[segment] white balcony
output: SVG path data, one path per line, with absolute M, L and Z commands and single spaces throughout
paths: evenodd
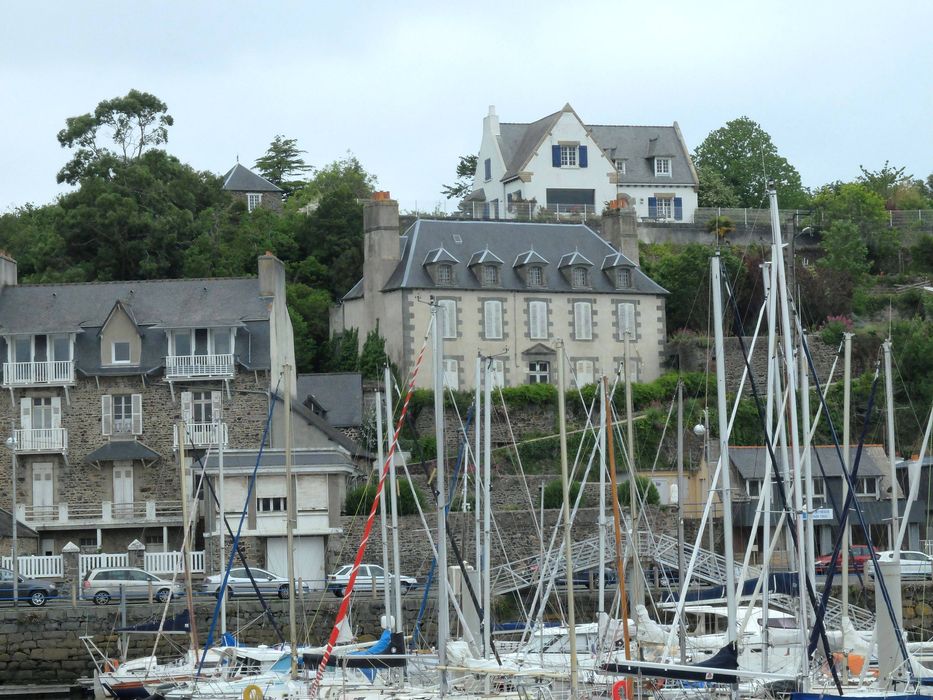
M 60 453 L 67 450 L 68 444 L 67 430 L 63 428 L 46 428 L 42 429 L 18 429 L 13 431 L 15 449 L 17 453 Z
M 74 384 L 74 361 L 60 361 L 20 362 L 3 363 L 3 387 L 54 386 L 60 386 Z
M 220 379 L 226 379 L 233 378 L 235 373 L 233 354 L 212 354 L 210 355 L 170 355 L 165 357 L 165 378 L 174 381 L 211 378 Z
M 188 447 L 206 447 L 216 446 L 219 439 L 225 447 L 228 441 L 228 435 L 226 423 L 185 423 L 185 445 Z M 178 426 L 174 426 L 174 448 L 178 448 L 180 440 L 179 441 Z
M 55 528 L 60 527 L 77 527 L 134 525 L 141 522 L 163 524 L 167 521 L 180 520 L 182 516 L 181 501 L 140 501 L 129 503 L 114 503 L 110 501 L 104 501 L 100 503 L 59 503 L 48 506 L 39 506 L 21 503 L 17 504 L 17 517 L 31 527 Z

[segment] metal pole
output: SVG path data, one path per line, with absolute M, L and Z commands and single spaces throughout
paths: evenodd
M 677 492 L 678 498 L 677 502 L 678 520 L 678 569 L 681 577 L 686 570 L 684 545 L 685 546 L 683 497 L 684 481 L 684 450 L 683 433 L 684 429 L 683 416 L 683 381 L 679 380 L 677 386 L 677 399 L 678 403 L 677 420 Z M 678 632 L 681 664 L 686 664 L 686 628 L 683 616 L 679 616 Z
M 483 639 L 484 658 L 488 658 L 488 654 L 491 650 L 492 602 L 491 579 L 491 550 L 492 546 L 491 525 L 491 513 L 492 509 L 491 498 L 491 406 L 492 402 L 491 361 L 486 358 L 484 375 L 483 420 L 484 449 L 483 454 L 483 544 L 482 571 L 484 610 Z M 489 675 L 486 679 L 488 689 Z
M 390 577 L 388 543 L 388 530 L 386 500 L 384 490 L 380 496 L 380 510 L 382 545 L 384 607 L 386 619 L 386 628 L 394 630 L 394 626 L 391 622 L 392 612 L 390 593 Z M 382 398 L 381 393 L 376 391 L 375 398 L 377 440 L 377 458 L 380 471 L 384 463 L 382 408 Z
M 605 496 L 606 486 L 606 417 L 607 409 L 605 392 L 601 389 L 604 382 L 600 381 L 600 427 L 598 438 L 600 459 L 599 464 L 600 471 L 599 490 L 598 540 L 599 554 L 598 587 L 598 613 L 605 613 L 605 576 L 604 565 L 606 558 L 606 500 Z M 600 640 L 600 648 L 603 648 L 602 640 Z
M 844 336 L 843 422 L 843 452 L 844 468 L 848 474 L 850 466 L 851 382 L 851 364 L 852 334 L 847 332 Z M 842 555 L 841 565 L 842 569 L 841 583 L 842 591 L 842 635 L 841 648 L 846 648 L 845 631 L 847 626 L 845 622 L 848 617 L 849 607 L 849 544 L 850 526 L 847 518 L 843 529 L 841 545 Z M 842 501 L 844 505 L 848 496 L 848 480 L 844 478 L 842 482 Z M 847 675 L 847 663 L 843 668 L 843 675 Z M 845 517 L 845 513 L 841 513 L 840 517 Z M 824 484 L 824 489 L 829 488 Z
M 896 451 L 895 440 L 894 407 L 891 349 L 891 339 L 887 338 L 882 345 L 883 349 L 887 414 L 886 426 L 887 430 L 887 446 L 890 468 L 891 508 L 891 520 L 889 534 L 889 547 L 894 550 L 894 561 L 900 561 L 900 550 L 895 547 L 895 543 L 898 526 L 897 483 L 896 474 Z
M 775 292 L 777 288 L 775 277 L 776 272 L 773 263 L 767 261 L 763 266 L 763 286 L 765 291 L 768 322 L 766 430 L 766 438 L 773 447 L 775 440 L 774 427 L 774 410 L 779 401 L 780 393 L 777 389 L 776 326 L 777 321 Z M 762 564 L 761 573 L 764 583 L 762 594 L 762 616 L 765 621 L 769 619 L 770 601 L 770 559 L 769 555 L 772 538 L 772 494 L 773 466 L 769 458 L 765 468 L 763 508 L 764 512 L 762 546 Z M 762 671 L 769 671 L 770 643 L 770 629 L 766 623 L 762 628 Z M 776 256 L 772 246 L 772 257 Z
M 218 478 L 219 486 L 218 491 L 219 521 L 215 525 L 218 530 L 219 541 L 218 539 L 219 561 L 222 568 L 226 565 L 225 544 L 225 529 L 226 525 L 225 518 L 224 475 L 224 459 L 223 428 L 219 417 L 215 417 L 215 428 L 217 436 L 218 462 Z M 227 603 L 226 590 L 220 590 L 220 627 L 221 635 L 225 635 L 227 631 L 226 617 Z M 163 544 L 168 545 L 164 539 Z
M 287 362 L 283 366 L 283 384 L 285 389 L 284 400 L 285 427 L 284 431 L 285 449 L 286 511 L 287 568 L 289 599 L 289 628 L 291 664 L 290 669 L 290 676 L 293 680 L 297 678 L 297 637 L 296 604 L 294 559 L 294 530 L 296 523 L 296 490 L 294 486 L 292 470 L 291 384 L 291 366 Z
M 11 551 L 13 575 L 13 603 L 14 607 L 18 607 L 19 598 L 18 583 L 19 574 L 18 559 L 18 535 L 17 510 L 17 465 L 16 440 L 14 436 L 12 447 L 12 521 L 11 525 L 12 533 L 12 540 Z
M 571 698 L 579 697 L 577 671 L 578 665 L 576 643 L 572 544 L 571 530 L 569 477 L 565 412 L 565 381 L 564 377 L 565 349 L 563 341 L 558 339 L 558 397 L 561 475 L 563 499 L 564 548 L 565 576 L 568 586 L 568 615 L 570 658 L 570 680 Z
M 394 589 L 395 604 L 394 609 L 395 624 L 394 632 L 403 632 L 403 614 L 402 610 L 400 581 L 398 577 L 401 573 L 400 555 L 398 529 L 398 489 L 395 452 L 389 464 L 390 519 L 392 539 L 393 570 L 396 574 Z M 386 416 L 388 425 L 391 425 L 393 413 L 392 404 L 392 379 L 390 370 L 387 365 L 384 370 Z M 386 435 L 392 435 L 391 429 Z
M 482 549 L 481 538 L 481 433 L 481 423 L 480 419 L 482 403 L 482 359 L 478 353 L 475 362 L 475 391 L 474 448 L 473 454 L 474 472 L 474 501 L 473 505 L 474 513 L 474 559 L 477 572 L 481 569 L 481 553 Z
M 446 503 L 444 425 L 443 399 L 444 395 L 443 350 L 443 339 L 440 326 L 439 306 L 432 298 L 432 314 L 434 322 L 434 392 L 436 455 L 435 486 L 437 494 L 437 512 L 438 580 L 438 663 L 440 669 L 439 695 L 444 698 L 448 694 L 447 663 L 447 643 L 449 634 L 447 553 L 445 509 Z
M 631 517 L 631 534 L 632 568 L 633 574 L 631 583 L 633 611 L 635 606 L 643 604 L 645 599 L 642 584 L 641 568 L 638 554 L 639 550 L 637 472 L 635 460 L 634 447 L 632 380 L 630 346 L 630 330 L 626 329 L 624 335 L 623 371 L 625 394 L 627 438 L 625 447 L 629 464 L 630 474 L 629 502 Z M 635 618 L 636 637 L 638 628 L 637 616 Z
M 190 640 L 193 649 L 199 649 L 198 637 L 196 628 L 190 563 L 189 518 L 187 459 L 185 447 L 187 438 L 187 427 L 184 421 L 179 421 L 177 428 L 179 437 L 179 445 L 180 487 L 182 507 L 183 531 L 183 548 L 182 555 L 187 604 L 190 618 Z M 124 594 L 121 590 L 121 599 Z

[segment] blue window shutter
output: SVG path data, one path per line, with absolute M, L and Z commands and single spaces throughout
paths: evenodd
M 579 148 L 579 165 L 582 169 L 588 167 L 587 146 L 581 145 Z
M 561 167 L 561 154 L 559 145 L 552 145 L 552 167 Z
M 683 220 L 683 211 L 682 198 L 678 197 L 674 197 L 674 216 L 675 220 Z
M 649 213 L 649 217 L 657 217 L 657 199 L 654 197 L 649 197 L 648 200 Z

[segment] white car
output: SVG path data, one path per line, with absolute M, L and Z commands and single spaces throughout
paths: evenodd
M 250 567 L 249 571 L 263 595 L 276 595 L 280 598 L 284 599 L 288 598 L 289 586 L 288 579 L 261 569 Z M 240 596 L 256 596 L 256 590 L 244 567 L 231 568 L 227 581 L 227 597 Z M 206 577 L 201 586 L 201 592 L 217 596 L 223 581 L 223 573 Z M 307 582 L 302 582 L 301 586 L 304 593 L 308 593 L 312 590 Z
M 933 558 L 923 552 L 911 551 L 901 551 L 900 556 L 900 574 L 902 580 L 913 579 L 933 580 Z M 883 551 L 877 553 L 879 562 L 894 562 L 894 551 Z M 873 560 L 868 560 L 865 564 L 864 571 L 866 576 L 873 580 L 875 576 Z
M 354 586 L 354 591 L 363 591 L 382 590 L 385 584 L 385 572 L 381 566 L 361 564 Z M 342 597 L 349 581 L 352 565 L 345 565 L 329 576 L 327 583 L 327 589 L 333 592 L 335 596 Z M 417 578 L 401 575 L 399 579 L 402 592 L 406 593 L 418 585 Z M 389 580 L 391 585 L 394 577 L 390 574 Z

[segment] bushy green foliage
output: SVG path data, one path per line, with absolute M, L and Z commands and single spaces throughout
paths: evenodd
M 660 495 L 654 483 L 646 476 L 636 476 L 636 491 L 639 507 L 643 504 L 650 505 L 658 505 L 660 502 Z M 617 485 L 618 497 L 621 506 L 625 507 L 630 504 L 631 482 L 631 478 Z
M 343 509 L 343 515 L 368 515 L 371 509 L 377 493 L 377 484 L 364 484 L 349 491 L 346 496 Z M 398 479 L 397 485 L 398 515 L 417 515 L 419 503 L 422 511 L 426 504 L 426 497 L 421 489 L 406 479 Z M 386 482 L 383 497 L 388 499 L 388 482 Z
M 545 487 L 543 496 L 544 506 L 547 509 L 556 509 L 561 508 L 563 501 L 563 489 L 561 479 L 555 479 L 547 483 Z M 569 485 L 569 494 L 571 509 L 575 503 L 581 487 L 580 481 L 571 481 Z

